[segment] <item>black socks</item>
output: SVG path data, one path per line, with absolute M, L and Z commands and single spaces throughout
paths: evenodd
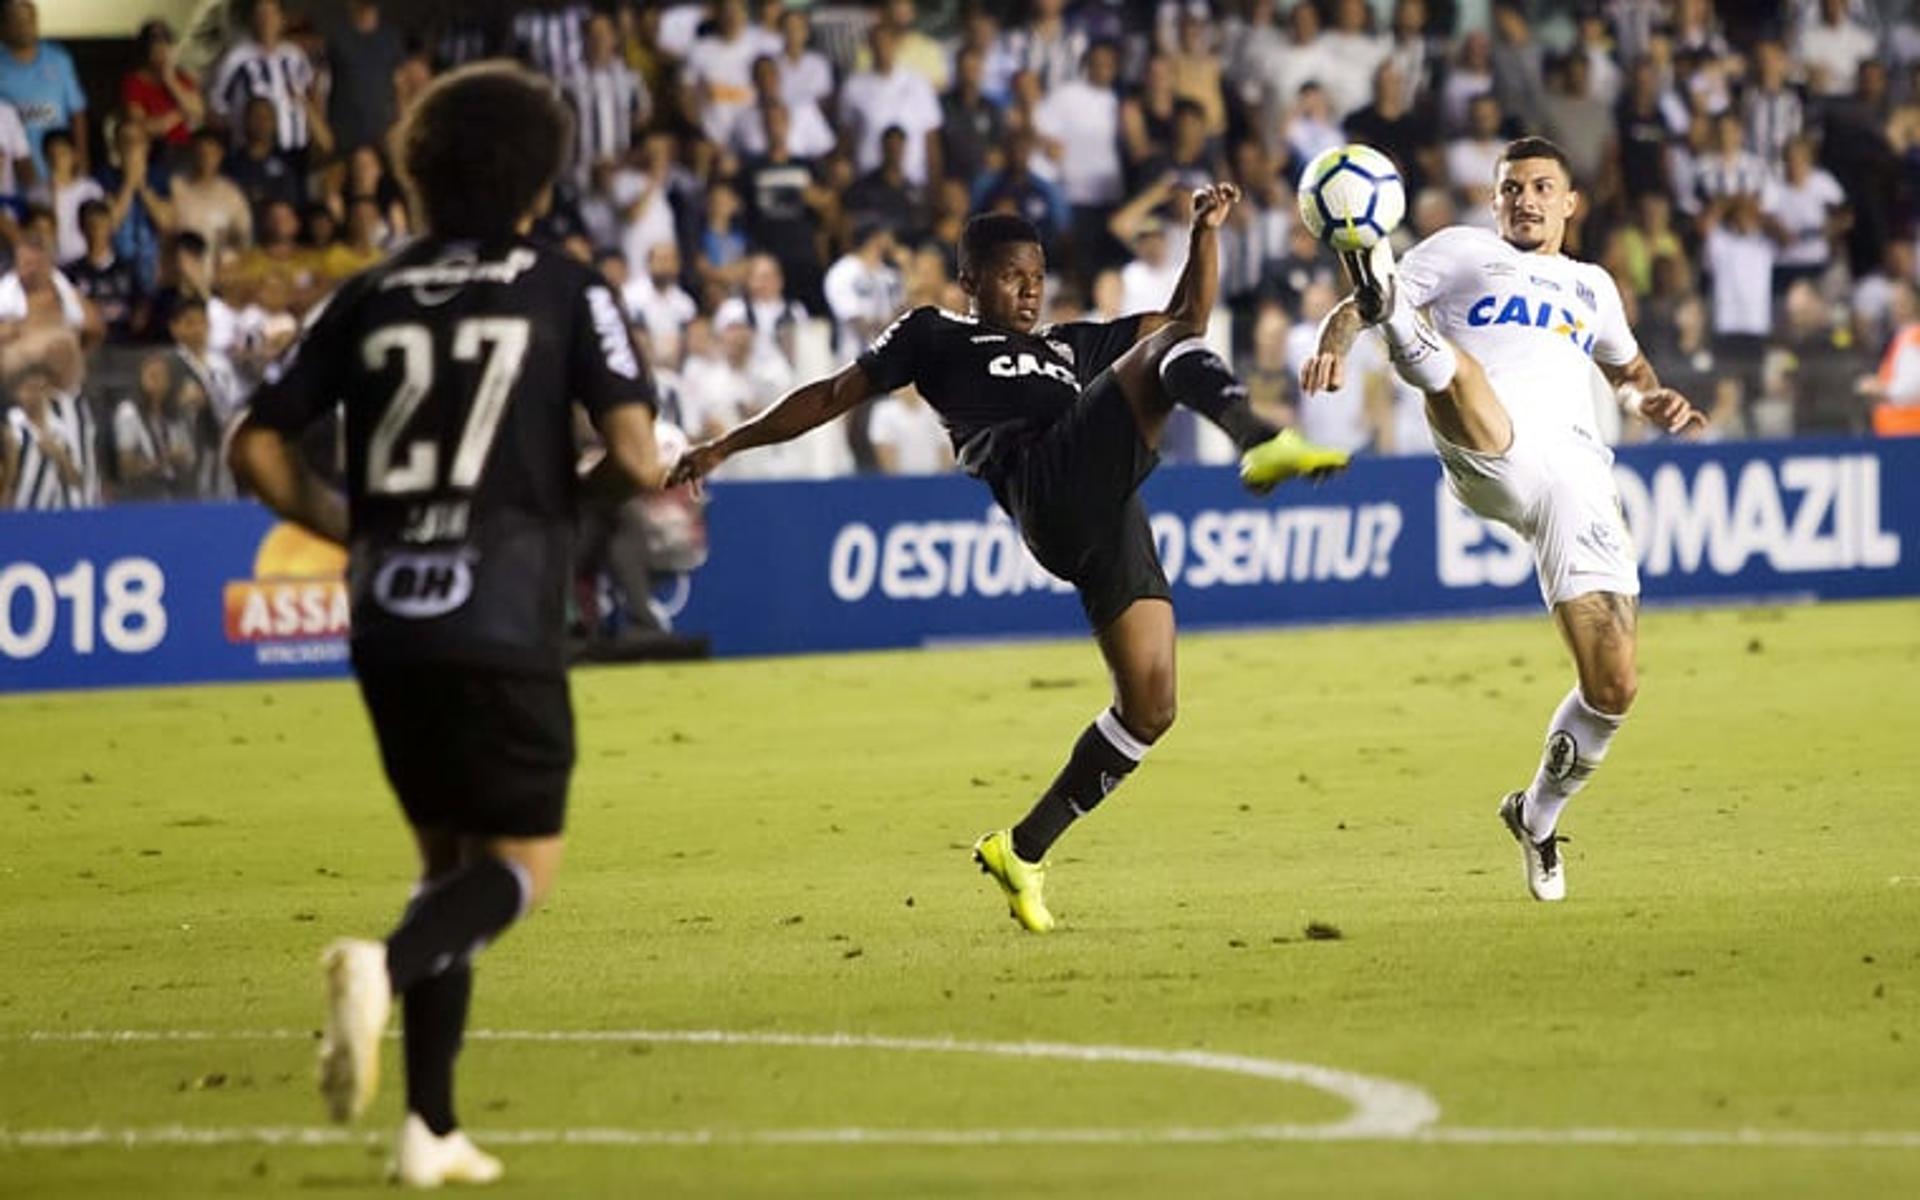
M 403 1022 L 407 1109 L 420 1116 L 434 1135 L 443 1137 L 457 1127 L 453 1106 L 453 1065 L 460 1050 L 472 987 L 472 967 L 464 958 L 442 972 L 419 981 L 403 997 Z
M 528 896 L 520 874 L 499 859 L 484 858 L 432 884 L 415 898 L 386 942 L 389 974 L 395 995 L 404 995 L 420 980 L 442 972 L 506 929 L 520 914 Z
M 1137 766 L 1149 747 L 1126 730 L 1109 708 L 1081 733 L 1060 773 L 1026 817 L 1011 830 L 1014 852 L 1026 862 L 1040 862 L 1053 843 L 1074 821 L 1092 810 Z
M 1159 374 L 1167 396 L 1195 410 L 1225 431 L 1240 450 L 1245 451 L 1275 436 L 1280 428 L 1254 414 L 1249 404 L 1247 390 L 1217 354 L 1198 337 L 1185 340 L 1170 348 L 1160 360 Z

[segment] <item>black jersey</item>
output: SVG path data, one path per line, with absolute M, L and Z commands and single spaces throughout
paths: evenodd
M 253 397 L 249 421 L 293 436 L 344 403 L 354 655 L 543 671 L 561 669 L 576 504 L 576 452 L 571 401 L 596 417 L 620 403 L 655 404 L 654 392 L 612 291 L 596 271 L 519 239 L 484 245 L 427 239 L 347 282 L 314 316 Z
M 1085 388 L 1133 345 L 1139 325 L 1138 315 L 1110 322 L 1073 322 L 1038 328 L 1030 335 L 979 322 L 976 318 L 925 305 L 898 318 L 857 361 L 876 390 L 885 392 L 912 383 L 940 416 L 951 437 L 958 462 L 971 474 L 988 476 L 1035 431 L 1045 429 L 1064 415 Z

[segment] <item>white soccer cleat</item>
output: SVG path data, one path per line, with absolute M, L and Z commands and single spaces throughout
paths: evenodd
M 1338 256 L 1344 267 L 1353 290 L 1353 297 L 1362 321 L 1369 326 L 1380 324 L 1392 312 L 1395 301 L 1395 285 L 1396 265 L 1390 240 L 1383 237 L 1367 250 L 1342 252 Z
M 444 1184 L 487 1184 L 499 1180 L 505 1172 L 501 1162 L 478 1148 L 458 1129 L 443 1136 L 434 1135 L 419 1115 L 409 1113 L 396 1140 L 395 1157 L 390 1167 L 390 1178 L 396 1182 L 416 1188 L 436 1188 Z
M 326 948 L 321 959 L 327 990 L 327 1020 L 318 1060 L 318 1084 L 334 1121 L 345 1123 L 365 1112 L 378 1088 L 380 1043 L 387 1025 L 392 999 L 384 944 L 357 939 L 339 939 Z
M 1536 841 L 1524 823 L 1522 815 L 1524 792 L 1514 792 L 1506 795 L 1499 808 L 1499 815 L 1511 834 L 1521 844 L 1526 879 L 1529 891 L 1537 901 L 1556 902 L 1565 899 L 1566 887 L 1563 862 L 1558 845 L 1563 840 L 1555 833 Z

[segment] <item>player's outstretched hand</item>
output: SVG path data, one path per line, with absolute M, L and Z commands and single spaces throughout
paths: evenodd
M 1195 226 L 1217 229 L 1221 226 L 1240 197 L 1240 191 L 1234 183 L 1220 182 L 1196 189 L 1192 197 L 1193 219 Z
M 1668 388 L 1660 388 L 1645 394 L 1641 401 L 1640 410 L 1643 417 L 1669 434 L 1677 436 L 1706 429 L 1708 422 L 1705 414 L 1694 408 L 1680 393 Z
M 1344 363 L 1340 356 L 1324 352 L 1313 354 L 1302 367 L 1300 384 L 1303 396 L 1324 391 L 1330 392 L 1339 390 L 1344 384 Z
M 666 480 L 666 487 L 672 487 L 699 481 L 724 462 L 727 455 L 717 439 L 693 446 L 678 458 Z

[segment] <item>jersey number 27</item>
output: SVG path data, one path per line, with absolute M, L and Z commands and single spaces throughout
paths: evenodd
M 376 424 L 367 448 L 367 488 L 371 494 L 400 495 L 434 491 L 440 480 L 439 444 L 433 439 L 417 439 L 400 446 L 400 440 L 434 385 L 435 350 L 432 331 L 426 324 L 406 323 L 381 327 L 366 338 L 362 346 L 363 363 L 368 371 L 384 371 L 397 353 L 402 377 Z M 453 326 L 452 362 L 485 362 L 445 482 L 451 489 L 470 490 L 476 485 L 522 369 L 531 338 L 530 322 L 522 317 L 470 317 Z

